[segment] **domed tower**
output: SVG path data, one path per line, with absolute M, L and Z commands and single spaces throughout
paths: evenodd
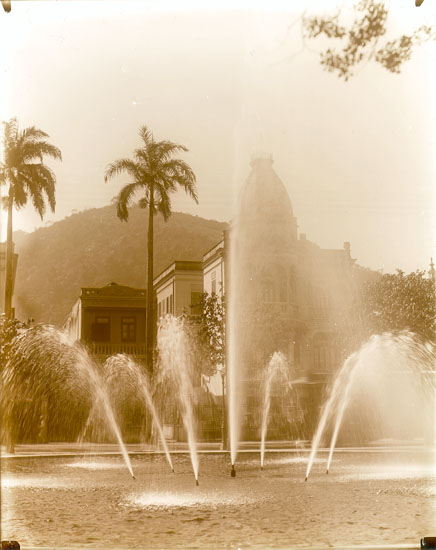
M 297 226 L 288 193 L 284 185 L 272 167 L 273 163 L 272 158 L 254 158 L 251 163 L 251 171 L 241 191 L 239 212 L 237 222 L 247 235 L 247 241 L 246 246 L 259 248 L 258 253 L 263 253 L 270 256 L 279 254 L 290 253 L 294 249 L 297 238 Z
M 240 299 L 249 310 L 268 303 L 275 313 L 284 312 L 286 305 L 295 302 L 295 269 L 297 249 L 297 226 L 288 193 L 283 183 L 272 168 L 273 161 L 269 158 L 256 158 L 251 163 L 252 169 L 241 191 L 239 213 L 234 223 L 232 232 L 236 254 L 234 259 L 237 290 Z
M 295 270 L 297 253 L 297 225 L 286 188 L 272 167 L 272 158 L 255 158 L 251 163 L 251 171 L 241 191 L 238 214 L 232 225 L 231 287 L 232 327 L 234 342 L 234 361 L 238 364 L 239 390 L 243 397 L 241 401 L 241 413 L 246 416 L 241 425 L 246 437 L 255 436 L 259 423 L 255 413 L 261 400 L 260 391 L 263 375 L 269 359 L 275 351 L 288 352 L 292 332 L 296 300 Z

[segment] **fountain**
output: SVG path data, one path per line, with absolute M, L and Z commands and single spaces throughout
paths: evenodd
M 330 469 L 333 453 L 346 410 L 353 401 L 357 408 L 363 403 L 365 411 L 372 410 L 377 414 L 376 423 L 378 430 L 388 427 L 387 433 L 392 435 L 393 431 L 404 435 L 424 437 L 433 430 L 436 385 L 435 350 L 431 343 L 422 343 L 412 333 L 404 332 L 395 335 L 385 334 L 372 336 L 359 350 L 348 357 L 336 376 L 329 395 L 322 409 L 318 426 L 314 436 L 307 467 L 305 481 L 309 477 L 318 448 L 329 424 L 333 426 L 326 471 L 328 475 Z
M 168 315 L 161 320 L 157 336 L 157 358 L 152 382 L 132 356 L 115 355 L 99 366 L 88 355 L 85 348 L 52 327 L 36 327 L 17 337 L 3 375 L 2 399 L 5 423 L 10 432 L 28 425 L 39 426 L 40 433 L 24 433 L 30 442 L 44 436 L 44 418 L 54 418 L 71 442 L 81 434 L 84 439 L 104 421 L 105 432 L 117 440 L 125 463 L 137 482 L 128 484 L 117 471 L 125 466 L 118 453 L 102 453 L 90 462 L 71 461 L 69 456 L 9 456 L 2 463 L 2 527 L 5 532 L 31 546 L 74 546 L 79 541 L 88 546 L 122 547 L 141 548 L 146 543 L 149 548 L 203 546 L 285 547 L 307 545 L 308 539 L 328 545 L 414 544 L 434 525 L 435 451 L 421 444 L 434 422 L 435 387 L 434 348 L 409 333 L 374 336 L 346 360 L 333 382 L 322 411 L 310 452 L 303 444 L 268 451 L 268 474 L 259 475 L 259 436 L 262 469 L 265 461 L 268 429 L 272 433 L 275 385 L 283 396 L 290 392 L 290 367 L 293 379 L 293 397 L 302 383 L 302 399 L 314 409 L 322 400 L 310 400 L 310 390 L 320 382 L 309 378 L 301 367 L 305 355 L 320 364 L 326 347 L 324 336 L 314 338 L 315 329 L 328 327 L 329 319 L 320 315 L 323 291 L 308 284 L 311 263 L 318 251 L 304 239 L 297 240 L 296 225 L 286 190 L 271 169 L 271 159 L 256 159 L 233 225 L 227 286 L 227 373 L 231 480 L 228 476 L 229 455 L 214 442 L 201 457 L 202 482 L 199 486 L 199 455 L 196 438 L 196 393 L 201 385 L 185 320 Z M 165 453 L 137 451 L 129 455 L 121 438 L 122 410 L 131 395 L 149 410 Z M 181 414 L 189 449 L 186 453 L 184 443 L 170 455 L 158 413 L 163 421 L 174 405 Z M 409 445 L 367 445 L 368 441 L 405 438 L 420 437 Z M 328 477 L 316 475 L 317 453 L 326 453 Z M 359 435 L 366 446 L 362 448 L 343 447 Z M 271 202 L 272 191 L 264 182 L 271 182 L 279 198 Z M 334 255 L 347 262 L 346 250 Z M 297 416 L 295 403 L 287 414 Z M 340 279 L 338 294 L 346 292 Z M 309 432 L 305 417 L 300 424 Z M 304 269 L 297 277 L 300 259 Z M 320 446 L 328 439 L 327 451 Z
M 187 436 L 191 461 L 196 483 L 198 486 L 199 464 L 195 434 L 195 423 L 193 405 L 195 398 L 195 392 L 192 381 L 193 376 L 190 358 L 190 348 L 187 336 L 184 329 L 184 318 L 177 318 L 171 315 L 167 315 L 160 322 L 157 339 L 159 359 L 158 366 L 157 384 L 162 387 L 171 382 L 181 410 L 183 422 Z
M 51 326 L 36 326 L 17 336 L 3 373 L 2 392 L 3 422 L 10 439 L 14 441 L 18 423 L 22 430 L 35 423 L 35 416 L 42 415 L 41 422 L 45 423 L 44 413 L 47 414 L 47 401 L 51 400 L 55 409 L 56 421 L 58 425 L 64 423 L 71 429 L 77 427 L 72 417 L 72 412 L 78 409 L 89 410 L 91 403 L 93 408 L 99 406 L 103 412 L 107 425 L 117 440 L 126 465 L 132 477 L 134 478 L 131 462 L 122 439 L 120 431 L 112 410 L 105 384 L 98 372 L 97 367 L 81 344 L 71 340 L 66 333 Z M 82 407 L 73 407 L 76 400 Z M 89 406 L 84 406 L 87 398 Z
M 271 402 L 271 391 L 273 382 L 280 383 L 282 396 L 286 394 L 288 389 L 292 389 L 288 363 L 283 353 L 279 352 L 275 352 L 272 356 L 265 371 L 264 390 L 264 395 L 262 411 L 261 438 L 261 470 L 263 470 L 264 464 L 265 446 L 265 442 L 268 426 L 269 415 Z
M 149 382 L 143 367 L 136 362 L 133 358 L 124 354 L 117 354 L 106 359 L 105 367 L 107 380 L 112 396 L 115 392 L 115 401 L 119 401 L 120 397 L 117 398 L 117 394 L 121 394 L 122 399 L 126 386 L 130 386 L 133 394 L 139 393 L 143 397 L 145 404 L 152 416 L 153 422 L 157 430 L 159 438 L 164 450 L 167 460 L 172 472 L 174 473 L 174 469 L 167 443 L 157 411 L 153 401 Z
M 389 526 L 384 542 L 398 540 L 388 534 L 401 528 L 401 543 L 415 543 L 434 523 L 434 450 L 422 447 L 339 449 L 340 459 L 328 479 L 314 475 L 308 485 L 301 483 L 306 469 L 306 452 L 286 449 L 270 455 L 267 478 L 254 474 L 258 463 L 258 448 L 239 450 L 238 482 L 227 480 L 228 456 L 226 452 L 202 456 L 202 485 L 192 490 L 191 467 L 198 483 L 199 463 L 195 440 L 191 351 L 183 320 L 168 316 L 161 323 L 158 336 L 159 356 L 156 376 L 158 387 L 175 385 L 191 452 L 175 455 L 177 475 L 170 474 L 153 453 L 137 454 L 132 457 L 136 480 L 134 488 L 115 472 L 123 465 L 117 456 L 98 457 L 91 463 L 72 463 L 70 457 L 52 456 L 9 458 L 2 463 L 2 528 L 15 538 L 33 546 L 61 543 L 66 546 L 81 542 L 119 547 L 129 537 L 131 547 L 142 548 L 145 539 L 149 548 L 167 546 L 176 533 L 173 521 L 178 520 L 176 547 L 187 547 L 194 540 L 203 546 L 224 544 L 285 546 L 289 541 L 289 526 L 305 525 L 305 530 L 292 529 L 292 545 L 304 545 L 308 536 L 317 537 L 319 523 L 323 523 L 326 540 L 331 544 L 375 544 L 380 542 L 380 526 Z M 133 358 L 121 354 L 109 358 L 104 366 L 97 367 L 79 344 L 72 344 L 64 334 L 52 328 L 37 327 L 19 337 L 4 373 L 4 391 L 10 405 L 15 395 L 22 395 L 19 404 L 32 403 L 39 410 L 23 412 L 22 421 L 40 415 L 39 406 L 49 390 L 65 402 L 57 421 L 69 423 L 77 401 L 86 414 L 77 424 L 90 425 L 103 412 L 108 426 L 116 420 L 112 408 L 126 394 L 140 395 L 149 408 L 152 402 L 148 379 Z M 332 452 L 349 414 L 360 414 L 361 399 L 374 412 L 376 403 L 384 400 L 407 432 L 422 427 L 423 417 L 434 417 L 434 349 L 409 333 L 373 336 L 360 350 L 349 357 L 338 374 L 324 408 L 316 438 L 318 446 L 330 428 Z M 268 423 L 268 413 L 274 380 L 281 388 L 289 387 L 289 369 L 285 355 L 276 352 L 268 360 L 263 390 L 262 440 L 265 445 Z M 397 426 L 383 408 L 386 422 L 377 419 L 390 434 Z M 386 397 L 386 390 L 401 398 L 402 413 L 391 396 Z M 329 502 L 339 502 L 339 514 L 330 514 Z M 318 462 L 313 447 L 310 459 L 311 467 Z M 376 530 L 367 520 L 375 514 L 377 519 Z M 415 519 L 404 532 L 404 526 L 412 514 Z M 416 422 L 410 418 L 412 410 L 420 413 Z M 236 476 L 234 461 L 231 466 L 231 476 Z
M 231 463 L 233 474 L 240 439 L 252 440 L 259 437 L 258 426 L 253 421 L 254 411 L 263 408 L 264 396 L 262 389 L 265 367 L 275 350 L 286 350 L 286 356 L 291 357 L 288 349 L 298 325 L 293 321 L 295 308 L 295 266 L 297 262 L 297 228 L 287 190 L 273 169 L 272 157 L 255 157 L 251 163 L 251 171 L 240 193 L 236 214 L 232 223 L 230 246 L 230 275 L 226 290 L 228 305 L 227 321 L 229 326 L 227 341 L 228 351 L 228 392 Z

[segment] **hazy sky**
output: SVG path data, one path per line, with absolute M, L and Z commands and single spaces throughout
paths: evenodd
M 148 2 L 13 2 L 11 14 L 0 13 L 1 78 L 0 113 L 2 121 L 16 115 L 22 128 L 33 124 L 50 134 L 50 141 L 62 149 L 63 163 L 50 163 L 57 175 L 57 213 L 48 213 L 42 223 L 30 206 L 14 215 L 14 228 L 29 231 L 83 209 L 108 205 L 127 179 L 104 183 L 103 174 L 108 162 L 130 155 L 139 144 L 138 127 L 146 123 L 158 139 L 169 139 L 186 145 L 190 151 L 184 156 L 197 175 L 200 204 L 196 206 L 184 196 L 174 198 L 173 209 L 221 220 L 230 220 L 239 187 L 248 175 L 250 158 L 256 154 L 273 154 L 275 170 L 288 189 L 300 232 L 324 248 L 342 248 L 344 241 L 351 241 L 352 256 L 362 265 L 391 272 L 399 266 L 407 271 L 426 268 L 434 251 L 435 196 L 435 43 L 419 47 L 399 75 L 392 75 L 376 63 L 367 64 L 347 83 L 322 68 L 318 59 L 324 45 L 313 39 L 303 47 L 299 17 L 305 8 L 307 15 L 319 11 L 320 2 L 260 2 L 219 4 Z M 436 2 L 428 0 L 418 10 L 412 0 L 394 0 L 388 19 L 392 37 L 426 23 L 436 25 Z M 323 9 L 334 11 L 335 2 L 323 1 Z

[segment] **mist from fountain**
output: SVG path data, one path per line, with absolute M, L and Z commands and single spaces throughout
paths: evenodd
M 187 436 L 192 466 L 197 486 L 199 473 L 199 460 L 197 450 L 193 404 L 195 400 L 195 393 L 192 382 L 192 367 L 188 337 L 184 328 L 184 318 L 177 318 L 171 315 L 166 315 L 160 322 L 158 330 L 157 342 L 158 352 L 158 384 L 164 386 L 168 381 L 172 383 L 182 414 L 183 423 Z
M 363 404 L 367 413 L 372 410 L 377 416 L 377 426 L 386 428 L 386 433 L 398 432 L 424 436 L 434 431 L 435 413 L 435 392 L 436 388 L 435 349 L 433 344 L 420 342 L 416 336 L 409 332 L 402 332 L 396 335 L 388 333 L 372 336 L 359 350 L 348 357 L 335 378 L 329 396 L 322 409 L 317 429 L 314 436 L 306 472 L 306 482 L 310 474 L 317 451 L 328 427 L 333 428 L 327 464 L 327 474 L 330 469 L 334 450 L 346 410 L 355 404 Z
M 292 388 L 290 381 L 289 370 L 289 366 L 286 358 L 282 352 L 274 352 L 269 362 L 265 372 L 265 377 L 263 387 L 263 392 L 264 396 L 262 410 L 261 439 L 261 455 L 260 462 L 262 471 L 264 466 L 265 444 L 266 437 L 268 426 L 270 406 L 271 404 L 271 390 L 273 382 L 281 382 L 281 389 L 284 393 L 288 389 Z
M 166 440 L 158 414 L 152 398 L 152 395 L 148 378 L 144 371 L 143 367 L 136 362 L 133 358 L 124 354 L 118 354 L 112 356 L 107 359 L 104 366 L 106 373 L 107 381 L 111 394 L 115 394 L 115 400 L 119 400 L 120 394 L 122 399 L 128 387 L 132 390 L 134 394 L 140 394 L 152 416 L 153 422 L 164 450 L 170 468 L 174 472 L 173 464 Z
M 262 403 L 262 396 L 254 381 L 260 379 L 269 357 L 278 349 L 282 349 L 284 340 L 293 338 L 290 332 L 285 335 L 286 330 L 281 321 L 293 312 L 295 292 L 295 268 L 297 260 L 297 227 L 287 189 L 274 170 L 272 156 L 263 154 L 252 157 L 250 172 L 240 191 L 231 225 L 229 256 L 226 268 L 229 275 L 226 279 L 226 330 L 228 410 L 231 460 L 233 467 L 237 456 L 240 437 L 250 439 L 254 437 L 253 411 Z
M 3 417 L 6 429 L 11 435 L 15 428 L 15 423 L 32 423 L 47 400 L 54 396 L 57 402 L 58 421 L 72 422 L 69 401 L 86 398 L 93 407 L 100 406 L 107 424 L 117 441 L 126 465 L 132 477 L 134 476 L 130 460 L 111 406 L 105 383 L 98 373 L 97 366 L 81 344 L 72 340 L 67 333 L 50 326 L 41 325 L 31 328 L 16 337 L 3 373 L 2 386 L 2 397 Z

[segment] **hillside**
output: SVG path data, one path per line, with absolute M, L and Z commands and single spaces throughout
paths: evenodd
M 17 317 L 22 320 L 32 317 L 38 322 L 62 325 L 72 306 L 79 296 L 81 287 L 92 286 L 102 286 L 111 282 L 142 288 L 146 286 L 146 258 L 147 212 L 136 207 L 131 208 L 128 222 L 122 222 L 117 218 L 114 204 L 109 206 L 77 213 L 48 227 L 41 228 L 28 234 L 19 231 L 16 240 L 16 249 L 19 255 L 14 302 Z M 219 241 L 227 224 L 181 213 L 173 213 L 168 222 L 164 222 L 161 216 L 155 217 L 155 254 L 154 271 L 156 275 L 175 260 L 200 260 L 203 254 Z

